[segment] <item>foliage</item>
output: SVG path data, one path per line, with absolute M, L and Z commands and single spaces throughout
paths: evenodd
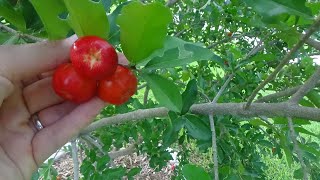
M 101 142 L 103 151 L 107 152 L 125 147 L 135 141 L 138 153 L 148 153 L 150 167 L 160 171 L 172 157 L 167 150 L 169 146 L 179 153 L 179 166 L 175 170 L 175 179 L 192 179 L 203 177 L 202 179 L 213 179 L 213 163 L 210 158 L 207 169 L 190 163 L 191 154 L 187 147 L 194 143 L 203 155 L 213 146 L 210 121 L 207 115 L 194 114 L 189 110 L 193 104 L 204 103 L 214 98 L 230 73 L 235 75 L 217 103 L 245 102 L 259 83 L 266 79 L 292 47 L 300 40 L 301 35 L 309 28 L 320 9 L 320 2 L 308 2 L 304 0 L 222 0 L 210 1 L 188 0 L 178 1 L 168 8 L 163 5 L 167 2 L 155 0 L 144 0 L 145 5 L 138 1 L 128 2 L 124 0 L 86 0 L 76 1 L 48 0 L 44 2 L 32 0 L 28 1 L 0 0 L 0 22 L 8 27 L 15 29 L 19 33 L 0 32 L 0 44 L 18 44 L 29 43 L 33 40 L 18 34 L 22 33 L 53 40 L 69 37 L 75 32 L 78 36 L 95 34 L 108 40 L 128 57 L 131 67 L 135 67 L 140 85 L 147 84 L 147 89 L 140 89 L 130 101 L 120 106 L 109 106 L 103 109 L 97 120 L 142 109 L 165 107 L 169 110 L 168 117 L 153 117 L 118 125 L 109 125 L 95 131 L 91 134 Z M 217 137 L 217 150 L 220 179 L 266 179 L 273 177 L 268 170 L 272 160 L 266 162 L 265 157 L 286 159 L 287 167 L 292 170 L 294 178 L 302 179 L 301 167 L 295 165 L 299 162 L 291 141 L 286 117 L 269 118 L 265 117 L 248 118 L 227 116 L 213 116 Z M 311 56 L 319 53 L 313 46 L 306 45 L 294 54 L 293 61 L 282 69 L 275 80 L 271 82 L 258 94 L 258 98 L 299 85 L 310 77 L 317 67 Z M 118 179 L 124 176 L 131 178 L 141 170 L 138 168 L 128 170 L 124 167 L 109 167 L 110 157 L 100 154 L 98 148 L 83 147 L 86 151 L 86 158 L 81 165 L 81 173 L 85 179 Z M 305 163 L 310 171 L 311 179 L 318 179 L 320 170 L 320 160 L 319 131 L 311 131 L 305 126 L 311 123 L 305 119 L 294 118 L 294 126 Z M 298 103 L 302 106 L 319 108 L 320 90 L 318 86 Z M 42 175 L 46 177 L 53 173 L 50 164 L 42 166 L 44 170 Z M 310 38 L 319 39 L 320 33 L 316 32 Z M 272 102 L 278 102 L 288 100 L 286 96 Z M 150 88 L 153 94 L 143 93 Z M 318 122 L 313 126 L 319 126 Z

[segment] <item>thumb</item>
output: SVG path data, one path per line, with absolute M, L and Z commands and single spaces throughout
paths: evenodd
M 10 96 L 10 95 L 13 91 L 14 89 L 14 85 L 7 79 L 1 76 L 0 77 L 0 106 L 1 106 L 3 102 L 6 98 Z

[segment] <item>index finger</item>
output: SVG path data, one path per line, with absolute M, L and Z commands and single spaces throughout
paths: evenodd
M 22 79 L 29 78 L 44 72 L 49 71 L 57 67 L 61 63 L 69 61 L 69 50 L 72 44 L 76 40 L 77 36 L 72 36 L 72 37 L 65 39 L 57 41 L 47 41 L 35 43 L 19 45 L 7 46 L 0 46 L 0 57 L 2 65 L 2 73 L 10 79 Z

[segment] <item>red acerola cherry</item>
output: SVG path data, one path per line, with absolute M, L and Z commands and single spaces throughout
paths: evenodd
M 73 65 L 77 72 L 85 76 L 96 80 L 100 80 L 112 75 L 115 71 L 117 67 L 118 61 L 118 57 L 116 52 L 112 45 L 103 39 L 96 36 L 84 36 L 75 41 L 72 46 L 70 52 L 70 58 Z
M 134 73 L 128 68 L 121 65 L 118 65 L 116 70 L 114 74 L 110 77 L 108 77 L 99 82 L 98 89 L 98 97 L 100 97 L 103 101 L 116 105 L 120 105 L 128 101 L 132 95 L 136 92 L 137 88 L 137 79 Z
M 67 100 L 77 103 L 82 103 L 89 100 L 90 99 L 94 96 L 95 96 L 97 87 L 97 81 L 83 76 L 76 72 L 74 68 L 71 63 L 67 63 L 60 65 L 55 71 L 53 76 L 52 83 L 53 88 L 57 95 L 58 95 L 64 99 Z

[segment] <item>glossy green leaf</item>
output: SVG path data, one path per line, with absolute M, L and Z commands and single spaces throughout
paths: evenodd
M 189 164 L 183 166 L 182 171 L 183 175 L 186 180 L 210 180 L 212 179 L 208 173 L 201 167 L 195 165 Z
M 187 119 L 185 125 L 186 129 L 188 130 L 188 134 L 192 137 L 199 140 L 210 140 L 212 136 L 211 132 L 210 127 L 203 123 L 203 122 L 201 119 L 194 115 L 186 115 L 185 118 Z
M 139 62 L 150 55 L 153 51 L 157 49 L 162 48 L 167 32 L 167 28 L 168 24 L 172 21 L 172 16 L 170 10 L 161 3 L 153 3 L 144 5 L 140 2 L 133 2 L 122 8 L 121 15 L 119 16 L 117 21 L 120 27 L 120 39 L 122 48 L 124 53 L 128 59 L 131 63 L 135 64 Z
M 280 139 L 279 137 L 281 149 L 282 148 L 284 151 L 287 162 L 290 167 L 293 163 L 293 156 L 292 152 L 289 147 L 287 139 L 283 134 L 280 134 Z
M 182 94 L 182 101 L 183 105 L 182 107 L 181 114 L 184 114 L 188 112 L 190 108 L 195 102 L 197 98 L 198 91 L 197 86 L 197 82 L 194 78 L 192 81 L 191 79 L 187 85 L 186 89 Z
M 104 156 L 97 159 L 97 162 L 96 167 L 98 171 L 102 171 L 103 169 L 107 168 L 108 162 L 110 161 L 110 157 L 108 155 L 104 155 Z
M 167 127 L 163 133 L 163 145 L 164 147 L 168 147 L 172 144 L 178 140 L 178 133 L 174 131 L 173 127 Z
M 170 110 L 177 112 L 180 112 L 182 107 L 182 98 L 178 87 L 171 81 L 159 75 L 155 74 L 144 74 L 143 77 L 147 82 L 154 95 L 156 99 L 160 104 L 160 105 L 164 106 Z
M 48 38 L 51 39 L 60 39 L 65 38 L 70 30 L 70 28 L 67 22 L 59 17 L 60 14 L 66 12 L 66 8 L 62 0 L 48 0 L 44 1 L 34 0 L 30 0 L 30 1 L 40 17 L 41 20 L 48 34 Z M 48 10 L 48 7 L 50 7 L 50 10 Z
M 132 177 L 138 174 L 142 169 L 143 168 L 136 167 L 131 169 L 130 170 L 127 174 L 127 176 Z
M 14 7 L 6 0 L 0 0 L 0 18 L 1 16 L 3 17 L 9 22 L 15 26 L 21 31 L 25 31 L 26 29 L 26 23 L 24 18 L 23 13 L 21 10 Z
M 305 6 L 306 2 L 306 0 L 285 0 L 287 1 L 279 0 L 244 0 L 247 4 L 248 6 L 252 6 L 263 18 L 266 22 L 272 23 L 276 22 L 274 21 L 279 18 L 279 17 L 284 15 L 284 17 L 280 18 L 285 19 L 285 16 L 290 15 L 294 15 L 303 17 L 308 19 L 312 19 L 312 14 L 310 9 Z
M 79 37 L 89 35 L 93 35 L 98 36 L 102 38 L 107 39 L 109 32 L 110 29 L 108 19 L 102 3 L 101 1 L 97 2 L 95 2 L 91 0 L 64 0 L 66 6 L 68 10 L 69 14 L 68 18 L 67 18 L 70 25 Z
M 320 151 L 310 146 L 303 144 L 299 143 L 299 147 L 303 150 L 313 154 L 317 156 L 319 159 L 320 157 Z
M 145 69 L 151 70 L 155 69 L 175 67 L 185 65 L 195 61 L 207 60 L 211 60 L 216 61 L 220 63 L 223 63 L 221 58 L 216 55 L 210 50 L 206 48 L 201 44 L 197 43 L 193 43 L 187 42 L 175 37 L 167 37 L 163 48 L 156 51 L 151 55 L 142 61 L 142 65 L 146 64 L 144 68 Z
M 311 102 L 317 107 L 320 108 L 320 96 L 319 92 L 318 92 L 314 90 L 311 91 L 306 95 Z
M 108 14 L 108 18 L 110 25 L 110 31 L 108 39 L 108 43 L 109 42 L 114 45 L 118 45 L 120 42 L 120 29 L 116 22 L 116 21 L 118 17 L 121 12 L 122 8 L 126 5 L 132 2 L 133 1 L 128 1 L 123 3 L 118 6 L 117 7 L 109 16 Z

